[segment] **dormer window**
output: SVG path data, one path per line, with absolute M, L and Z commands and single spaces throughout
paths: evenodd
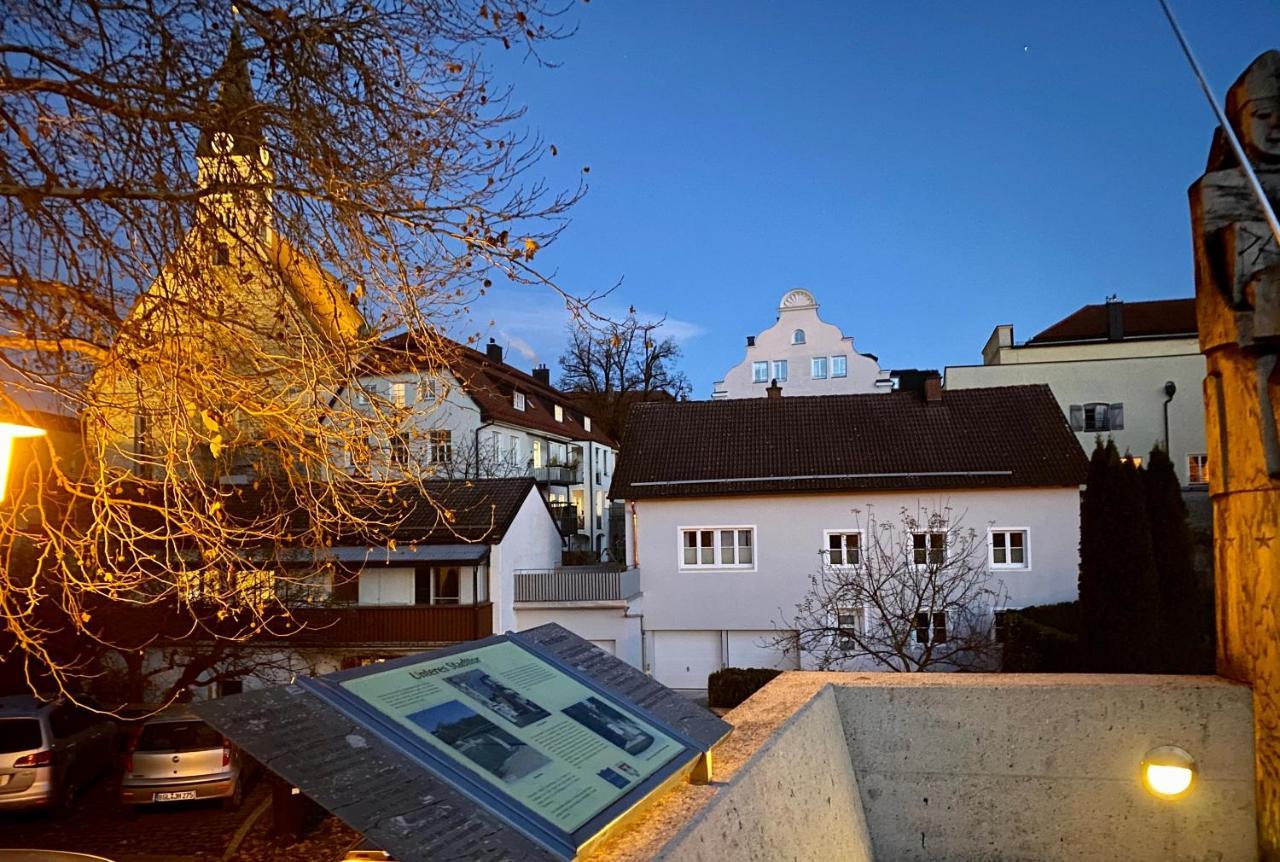
M 515 410 L 524 411 L 526 408 L 526 395 L 523 393 L 517 391 L 513 393 L 513 406 Z
M 564 422 L 564 416 L 563 407 L 558 404 L 554 406 L 554 410 L 555 420 L 558 422 Z
M 803 329 L 797 329 L 793 331 L 792 339 L 792 343 L 797 345 L 806 343 L 805 333 Z

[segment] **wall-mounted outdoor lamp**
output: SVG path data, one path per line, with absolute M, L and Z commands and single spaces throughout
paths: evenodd
M 1157 797 L 1163 799 L 1176 799 L 1187 795 L 1193 787 L 1197 770 L 1194 758 L 1182 748 L 1171 745 L 1156 747 L 1148 752 L 1142 763 L 1142 781 L 1147 790 Z
M 3 422 L 0 422 L 0 501 L 4 500 L 13 446 L 13 441 L 17 439 L 43 436 L 46 432 L 42 429 L 35 427 Z

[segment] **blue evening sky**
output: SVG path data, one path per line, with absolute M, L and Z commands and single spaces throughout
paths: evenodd
M 821 314 L 889 369 L 979 363 L 981 347 L 995 324 L 1013 323 L 1018 341 L 1112 292 L 1127 300 L 1193 295 L 1187 187 L 1202 171 L 1215 122 L 1155 0 L 1116 2 L 699 2 L 668 0 L 598 1 L 574 7 L 577 35 L 546 50 L 558 69 L 501 56 L 495 70 L 529 109 L 525 122 L 560 151 L 542 165 L 551 183 L 571 186 L 587 164 L 590 190 L 561 239 L 537 258 L 570 292 L 585 293 L 623 281 L 609 308 L 667 316 L 697 398 L 709 397 L 712 382 L 744 357 L 744 338 L 773 324 L 778 298 L 792 286 L 810 289 L 821 303 Z M 1219 97 L 1257 53 L 1280 44 L 1280 5 L 1273 0 L 1175 0 L 1175 10 Z M 475 328 L 498 337 L 516 365 L 555 364 L 563 344 L 565 314 L 544 290 L 500 286 L 476 307 Z

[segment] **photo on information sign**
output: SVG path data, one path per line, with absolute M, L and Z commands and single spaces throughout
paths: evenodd
M 518 727 L 524 727 L 549 716 L 549 712 L 514 690 L 503 685 L 481 670 L 471 670 L 445 679 L 449 684 L 473 697 L 501 717 Z
M 479 766 L 505 782 L 512 783 L 550 764 L 550 760 L 535 749 L 500 728 L 459 701 L 451 701 L 408 715 L 408 719 Z
M 654 737 L 643 730 L 625 716 L 594 697 L 590 697 L 563 709 L 562 712 L 598 735 L 631 754 L 635 755 L 648 749 L 654 743 Z

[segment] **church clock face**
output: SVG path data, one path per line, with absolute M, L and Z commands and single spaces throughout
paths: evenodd
M 226 154 L 230 152 L 233 146 L 234 142 L 233 136 L 226 132 L 217 132 L 212 137 L 211 144 L 214 151 L 221 154 Z

